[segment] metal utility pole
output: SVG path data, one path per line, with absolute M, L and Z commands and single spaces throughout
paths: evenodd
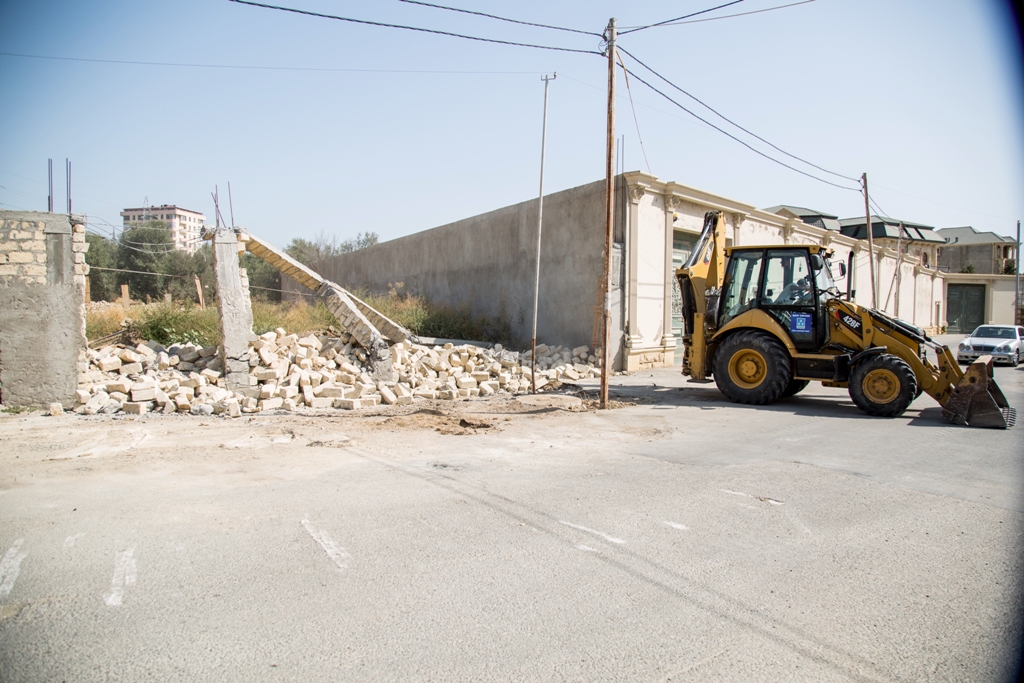
M 557 71 L 550 78 L 545 75 L 541 79 L 544 83 L 544 97 L 540 173 L 537 234 L 536 247 L 535 276 L 534 299 L 532 329 L 531 366 L 531 392 L 536 394 L 536 362 L 537 324 L 539 301 L 539 287 L 542 231 L 544 166 L 546 143 L 546 124 L 547 118 L 549 82 L 557 77 Z
M 66 175 L 67 197 L 67 212 L 70 217 L 72 211 L 72 166 L 70 160 L 66 158 Z
M 49 188 L 48 199 L 48 212 L 53 213 L 53 170 L 52 157 L 48 161 L 48 184 Z
M 869 204 L 868 182 L 866 172 L 862 174 L 863 191 L 865 204 L 866 227 L 869 246 L 869 260 L 872 295 L 872 308 L 877 309 L 877 282 L 875 268 L 875 258 L 873 244 L 873 229 Z
M 1015 258 L 1015 297 L 1014 324 L 1020 324 L 1020 313 L 1021 303 L 1020 291 L 1021 279 L 1020 274 L 1021 270 L 1020 263 L 1020 227 L 1021 223 L 1019 219 L 1017 222 L 1017 232 Z
M 599 405 L 602 410 L 608 408 L 608 386 L 611 362 L 610 353 L 611 329 L 611 295 L 612 283 L 611 270 L 613 242 L 615 129 L 615 57 L 617 30 L 616 19 L 611 17 L 606 31 L 608 64 L 608 87 L 606 153 L 606 227 L 604 256 L 603 283 L 605 290 L 602 326 L 602 345 L 600 395 Z

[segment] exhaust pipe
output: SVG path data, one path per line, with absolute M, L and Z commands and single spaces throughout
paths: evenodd
M 986 354 L 970 364 L 943 408 L 943 417 L 955 424 L 987 428 L 1007 429 L 1015 424 L 1016 412 L 1008 403 L 993 377 L 994 362 L 992 356 Z

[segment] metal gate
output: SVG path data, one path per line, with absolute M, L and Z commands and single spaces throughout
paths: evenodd
M 950 283 L 947 290 L 947 321 L 949 333 L 956 333 L 969 334 L 980 325 L 984 323 L 985 295 L 986 297 L 985 285 L 967 284 L 954 284 Z
M 678 283 L 674 275 L 675 269 L 683 265 L 689 258 L 699 236 L 695 234 L 689 234 L 674 230 L 673 237 L 673 267 L 671 304 L 672 308 L 672 332 L 676 339 L 676 345 L 674 361 L 675 365 L 681 365 L 684 349 L 682 343 L 683 328 L 682 313 L 682 301 Z

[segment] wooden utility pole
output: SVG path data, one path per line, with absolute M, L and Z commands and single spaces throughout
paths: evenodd
M 608 406 L 609 380 L 611 361 L 610 347 L 611 337 L 611 302 L 612 282 L 611 271 L 614 234 L 614 188 L 615 130 L 615 57 L 617 30 L 616 19 L 611 17 L 606 31 L 608 66 L 607 132 L 606 139 L 606 226 L 604 260 L 604 300 L 602 334 L 601 375 L 599 407 L 605 410 Z
M 121 284 L 121 291 L 122 305 L 126 312 L 130 309 L 129 288 L 127 284 Z
M 869 257 L 871 285 L 872 292 L 871 296 L 872 308 L 877 309 L 877 284 L 875 262 L 875 257 L 873 243 L 873 229 L 869 204 L 868 179 L 865 171 L 862 175 L 863 191 L 865 203 L 866 228 L 869 246 Z
M 1016 246 L 1014 263 L 1015 267 L 1015 298 L 1014 323 L 1018 325 L 1024 323 L 1024 320 L 1021 319 L 1021 307 L 1022 303 L 1020 289 L 1020 274 L 1021 270 L 1020 263 L 1020 220 L 1018 220 L 1017 225 Z
M 197 294 L 201 310 L 205 310 L 205 304 L 203 292 L 201 282 L 197 274 L 194 277 Z

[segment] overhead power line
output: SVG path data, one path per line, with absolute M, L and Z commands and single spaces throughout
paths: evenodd
M 853 182 L 858 182 L 858 179 L 835 172 L 808 161 L 783 149 L 732 120 L 695 96 L 661 75 L 624 48 L 619 47 L 618 49 L 629 56 L 648 71 L 678 91 L 682 93 L 736 128 L 753 137 L 779 152 L 791 158 L 828 174 Z
M 602 37 L 600 33 L 545 24 L 523 21 L 499 16 L 477 11 L 451 7 L 415 0 L 398 0 L 401 2 L 433 8 L 489 18 L 516 24 L 543 28 L 568 32 L 593 36 Z
M 745 0 L 732 0 L 732 1 L 710 8 L 702 10 L 678 17 L 660 22 L 634 28 L 620 32 L 619 35 L 625 35 L 629 33 L 669 24 L 683 20 L 730 6 L 743 2 Z
M 714 21 L 739 17 L 763 13 L 788 8 L 811 3 L 817 0 L 801 0 L 801 1 L 762 9 L 725 15 L 698 19 L 675 21 L 659 24 L 659 26 L 671 26 Z
M 480 74 L 487 75 L 510 74 L 530 74 L 543 73 L 538 71 L 481 71 L 459 70 L 415 70 L 336 68 L 324 67 L 302 67 L 218 64 L 160 62 L 83 58 L 0 52 L 0 56 L 6 56 L 36 59 L 113 64 L 220 69 L 282 71 L 358 73 L 441 74 Z
M 655 92 L 684 111 L 712 128 L 742 145 L 757 154 L 781 166 L 805 176 L 831 186 L 859 193 L 859 189 L 840 184 L 824 179 L 795 167 L 767 154 L 697 114 L 648 82 L 633 72 L 625 69 L 629 74 Z
M 322 18 L 373 26 L 400 29 L 459 38 L 482 42 L 574 53 L 602 55 L 601 53 L 593 50 L 587 50 L 563 47 L 523 43 L 468 35 L 434 29 L 386 23 L 327 14 L 292 8 L 261 3 L 250 0 L 228 0 L 241 4 L 294 13 L 318 18 Z

